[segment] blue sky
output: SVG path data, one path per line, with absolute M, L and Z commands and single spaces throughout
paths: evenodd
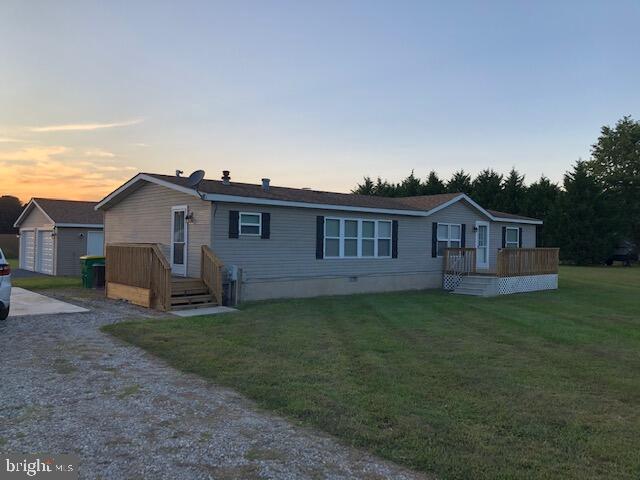
M 0 167 L 12 177 L 12 190 L 23 199 L 38 195 L 98 198 L 138 171 L 171 172 L 204 168 L 211 179 L 230 169 L 233 180 L 255 182 L 267 175 L 273 184 L 347 191 L 366 174 L 399 180 L 413 170 L 423 177 L 433 168 L 445 177 L 461 167 L 474 174 L 487 166 L 505 172 L 515 165 L 531 182 L 543 173 L 557 181 L 576 158 L 587 158 L 601 127 L 629 114 L 638 119 L 640 74 L 640 2 L 63 2 L 3 1 L 0 12 Z

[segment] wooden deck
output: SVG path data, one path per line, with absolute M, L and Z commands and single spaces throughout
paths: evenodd
M 157 244 L 138 243 L 136 244 L 109 244 L 106 248 L 106 294 L 108 298 L 125 300 L 138 305 L 164 311 L 180 309 L 201 308 L 222 305 L 223 299 L 222 273 L 223 264 L 208 246 L 202 246 L 201 278 L 174 277 L 171 273 L 171 267 Z

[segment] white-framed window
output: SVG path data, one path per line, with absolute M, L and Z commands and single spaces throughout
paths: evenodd
M 324 225 L 324 258 L 391 258 L 392 240 L 392 221 L 378 220 L 326 217 Z
M 437 256 L 440 257 L 444 255 L 445 248 L 457 248 L 461 247 L 461 233 L 462 229 L 461 224 L 445 223 L 438 223 L 437 228 Z
M 391 257 L 391 246 L 392 224 L 390 221 L 377 221 L 377 236 L 378 240 L 377 251 L 377 257 Z
M 262 229 L 262 221 L 261 223 L 262 216 L 260 213 L 244 212 L 239 212 L 239 231 L 240 235 L 251 236 L 257 236 L 261 235 Z
M 519 236 L 520 232 L 519 228 L 515 227 L 506 227 L 505 244 L 505 248 L 519 248 Z

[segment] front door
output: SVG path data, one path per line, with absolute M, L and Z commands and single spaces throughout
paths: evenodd
M 476 264 L 477 269 L 489 269 L 489 222 L 476 221 Z
M 187 270 L 187 210 L 187 206 L 172 207 L 171 236 L 171 262 L 172 274 L 180 276 L 186 276 Z

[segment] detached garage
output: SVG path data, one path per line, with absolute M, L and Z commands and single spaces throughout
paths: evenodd
M 80 257 L 84 255 L 103 255 L 104 245 L 102 212 L 95 211 L 95 202 L 32 198 L 14 225 L 19 230 L 20 238 L 19 266 L 23 269 L 51 275 L 62 275 L 75 276 L 80 275 Z

